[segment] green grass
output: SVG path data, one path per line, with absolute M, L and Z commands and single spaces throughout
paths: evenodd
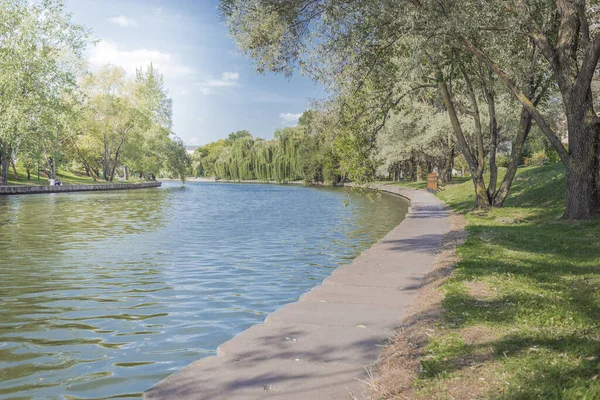
M 412 181 L 403 180 L 399 181 L 378 181 L 374 183 L 379 184 L 384 184 L 390 186 L 397 186 L 410 188 L 417 189 L 426 189 L 427 185 L 427 181 L 414 182 Z
M 469 238 L 458 250 L 460 261 L 454 274 L 441 288 L 445 294 L 442 304 L 444 318 L 427 346 L 422 372 L 417 380 L 418 393 L 425 397 L 452 398 L 453 387 L 467 387 L 470 398 L 514 399 L 600 399 L 600 220 L 582 223 L 571 223 L 560 219 L 564 211 L 565 185 L 564 168 L 560 165 L 520 169 L 505 208 L 484 212 L 470 210 L 474 201 L 472 184 L 468 182 L 451 187 L 437 195 L 450 206 L 466 215 Z
M 374 183 L 379 184 L 383 184 L 391 186 L 397 186 L 415 189 L 427 189 L 427 182 L 423 181 L 415 182 L 406 180 L 396 181 L 391 181 L 387 180 L 385 181 L 378 181 Z M 467 181 L 471 181 L 469 177 L 454 177 L 453 182 L 449 185 L 454 185 L 458 183 L 463 183 Z
M 17 172 L 20 180 L 17 180 L 12 168 L 12 166 L 9 170 L 8 185 L 48 185 L 49 181 L 46 175 L 42 172 L 40 172 L 40 180 L 38 181 L 37 171 L 31 171 L 31 179 L 28 181 L 25 167 L 17 166 Z M 83 172 L 77 172 L 62 170 L 57 170 L 57 178 L 61 180 L 64 185 L 78 185 L 85 184 L 104 183 L 104 181 L 100 181 L 94 182 L 93 178 L 88 176 Z M 112 183 L 132 183 L 133 181 L 116 180 Z

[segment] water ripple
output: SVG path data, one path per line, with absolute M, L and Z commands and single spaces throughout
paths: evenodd
M 0 315 L 0 398 L 124 399 L 139 398 L 145 389 L 197 359 L 214 354 L 217 346 L 250 326 L 264 320 L 265 316 L 318 284 L 338 266 L 350 261 L 402 220 L 408 207 L 404 201 L 386 194 L 376 201 L 346 193 L 341 189 L 307 188 L 292 186 L 191 183 L 186 185 L 166 184 L 162 189 L 124 192 L 60 194 L 0 197 Z

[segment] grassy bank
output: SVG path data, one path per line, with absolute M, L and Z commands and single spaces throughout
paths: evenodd
M 30 180 L 27 179 L 27 174 L 25 168 L 17 166 L 18 181 L 13 171 L 12 166 L 9 170 L 8 183 L 10 185 L 48 185 L 49 181 L 46 175 L 42 172 L 40 172 L 39 181 L 38 179 L 37 170 L 31 172 Z M 57 170 L 57 178 L 61 180 L 64 185 L 78 185 L 83 184 L 106 183 L 105 181 L 94 181 L 92 177 L 87 176 L 84 172 L 77 172 L 61 170 Z M 116 180 L 112 183 L 136 183 L 131 180 L 130 181 Z
M 400 181 L 378 181 L 374 183 L 379 184 L 384 184 L 390 186 L 396 186 L 409 188 L 416 189 L 427 189 L 427 183 L 425 180 L 416 182 L 407 180 L 402 180 Z M 453 184 L 460 183 L 469 182 L 471 177 L 453 177 Z
M 463 399 L 483 398 L 504 399 L 600 399 L 600 229 L 600 221 L 569 223 L 560 219 L 564 211 L 565 186 L 564 169 L 559 165 L 521 169 L 505 208 L 482 212 L 470 210 L 474 202 L 472 184 L 468 182 L 448 188 L 439 195 L 449 206 L 465 215 L 469 237 L 457 252 L 459 261 L 450 277 L 435 289 L 439 297 L 439 304 L 431 306 L 440 310 L 433 319 L 423 311 L 427 324 L 420 327 L 426 336 L 419 354 L 411 387 L 387 388 L 377 396 L 381 398 L 412 398 Z

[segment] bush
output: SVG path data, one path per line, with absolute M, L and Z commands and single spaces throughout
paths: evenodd
M 547 158 L 545 150 L 541 150 L 534 153 L 528 158 L 526 160 L 526 165 L 543 165 L 543 164 L 548 162 L 548 158 Z
M 498 154 L 496 158 L 496 165 L 499 167 L 508 168 L 508 167 L 510 163 L 510 156 L 505 154 Z
M 557 151 L 552 147 L 548 147 L 545 151 L 548 163 L 555 164 L 560 162 L 560 158 Z

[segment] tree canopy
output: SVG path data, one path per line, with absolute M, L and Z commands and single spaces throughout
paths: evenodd
M 538 128 L 567 168 L 566 217 L 576 219 L 585 219 L 600 212 L 598 184 L 600 121 L 594 109 L 591 85 L 600 55 L 599 8 L 595 1 L 571 0 L 505 0 L 489 2 L 474 1 L 422 0 L 335 1 L 331 0 L 221 0 L 220 9 L 240 49 L 251 57 L 258 71 L 274 71 L 289 75 L 298 70 L 325 84 L 338 102 L 345 146 L 354 147 L 355 161 L 363 163 L 372 156 L 377 136 L 390 125 L 389 117 L 405 119 L 402 123 L 412 131 L 411 135 L 394 138 L 405 151 L 413 147 L 412 135 L 424 135 L 423 144 L 436 128 L 419 129 L 420 125 L 407 113 L 415 109 L 415 103 L 432 104 L 426 115 L 434 121 L 439 113 L 445 113 L 454 139 L 448 140 L 447 159 L 456 149 L 468 165 L 479 207 L 501 206 L 508 194 L 532 127 Z M 497 162 L 499 148 L 510 143 L 508 170 L 500 183 Z M 565 141 L 555 125 L 557 114 L 564 114 L 567 127 Z M 560 107 L 554 107 L 555 98 L 560 100 Z M 490 180 L 484 180 L 484 173 L 490 173 Z M 384 134 L 379 147 L 387 141 Z
M 118 175 L 129 178 L 131 170 L 150 179 L 159 174 L 184 177 L 188 164 L 183 143 L 172 132 L 172 102 L 164 86 L 162 74 L 152 65 L 139 69 L 134 77 L 128 77 L 123 69 L 108 65 L 97 71 L 88 71 L 83 58 L 83 50 L 93 43 L 90 30 L 72 22 L 61 0 L 0 0 L 0 150 L 0 184 L 6 184 L 10 165 L 22 164 L 28 171 L 36 167 L 41 168 L 50 179 L 55 178 L 59 166 L 74 168 L 81 166 L 91 178 L 112 181 Z

